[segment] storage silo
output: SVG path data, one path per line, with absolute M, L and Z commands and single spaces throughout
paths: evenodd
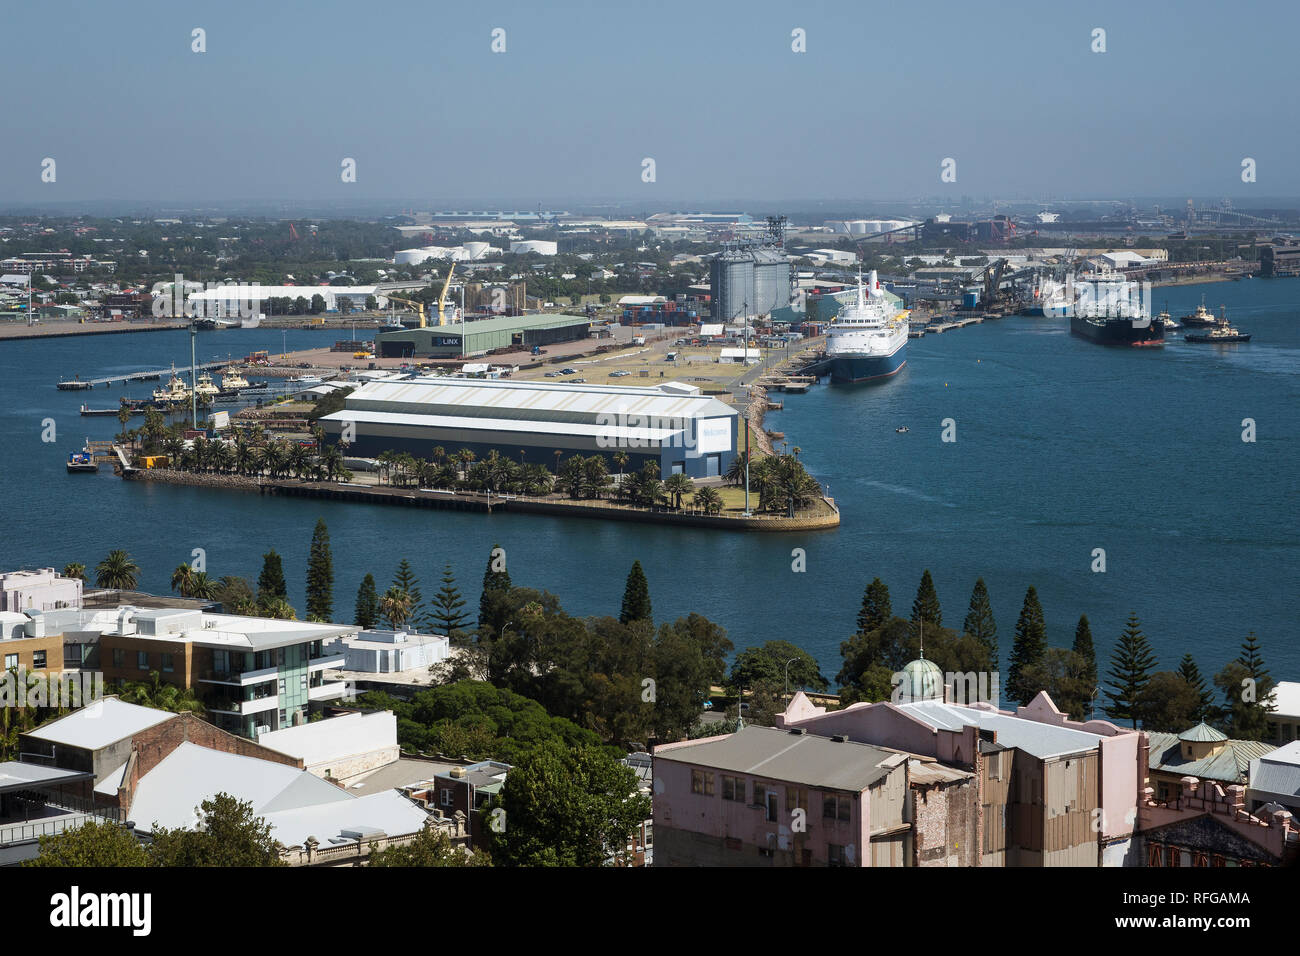
M 712 259 L 710 264 L 711 290 L 713 301 L 713 317 L 715 321 L 730 322 L 736 319 L 755 315 L 755 273 L 753 256 L 749 250 L 738 248 L 726 248 Z
M 789 279 L 790 275 L 789 260 L 781 249 L 773 246 L 765 246 L 753 249 L 754 273 L 754 303 L 753 314 L 764 315 L 789 303 Z

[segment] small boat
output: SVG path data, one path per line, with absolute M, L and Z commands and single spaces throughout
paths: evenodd
M 906 426 L 901 426 L 896 428 L 896 433 L 900 433 L 900 434 L 909 432 L 911 430 Z
M 83 404 L 80 408 L 80 414 L 84 417 L 105 417 L 118 415 L 119 409 L 108 408 L 102 409 L 91 408 Z
M 323 380 L 319 375 L 307 374 L 288 379 L 288 385 L 304 388 L 322 384 Z
M 1162 323 L 1166 333 L 1176 331 L 1183 327 L 1171 316 L 1166 307 L 1156 318 Z
M 87 445 L 80 451 L 69 453 L 66 468 L 68 473 L 97 472 L 98 466 L 91 451 L 87 439 Z
M 222 392 L 237 391 L 251 387 L 249 381 L 237 372 L 228 371 L 221 377 L 221 384 L 220 388 Z
M 210 403 L 213 398 L 218 394 L 220 390 L 213 382 L 211 375 L 207 373 L 198 375 L 194 389 L 194 392 L 200 403 Z
M 176 372 L 173 365 L 167 388 L 160 387 L 153 390 L 153 398 L 156 402 L 171 403 L 189 402 L 191 393 L 189 387 Z

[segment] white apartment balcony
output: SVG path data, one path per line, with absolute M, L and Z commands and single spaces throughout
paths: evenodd
M 346 689 L 346 681 L 327 681 L 320 685 L 309 687 L 308 696 L 310 701 L 330 700 L 345 697 Z
M 319 657 L 309 659 L 308 669 L 309 673 L 331 669 L 343 669 L 345 662 L 345 656 L 341 653 L 326 653 Z
M 210 712 L 243 716 L 247 716 L 278 709 L 279 696 L 273 694 L 249 701 L 215 700 L 206 706 Z

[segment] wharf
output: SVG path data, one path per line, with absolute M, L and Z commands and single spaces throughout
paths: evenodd
M 172 368 L 157 370 L 145 370 L 96 378 L 83 379 L 78 376 L 57 382 L 55 387 L 61 390 L 84 390 L 104 385 L 111 385 L 116 382 L 125 382 L 137 380 L 160 380 L 163 375 L 171 376 Z M 223 369 L 233 364 L 229 359 L 205 363 L 201 363 L 196 366 L 177 367 L 173 370 L 178 374 L 210 370 Z

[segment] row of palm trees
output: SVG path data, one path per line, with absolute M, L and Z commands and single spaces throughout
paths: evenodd
M 773 512 L 785 511 L 792 518 L 796 511 L 806 507 L 822 496 L 820 485 L 806 470 L 798 458 L 798 447 L 793 453 L 754 458 L 744 451 L 734 459 L 725 476 L 729 483 L 737 487 L 745 485 L 747 469 L 749 489 L 758 496 L 760 511 Z

